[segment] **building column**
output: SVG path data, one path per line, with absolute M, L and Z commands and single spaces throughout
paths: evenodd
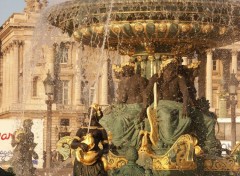
M 9 65 L 9 72 L 8 70 L 9 78 L 9 87 L 8 85 L 9 90 L 9 94 L 8 98 L 9 102 L 9 107 L 11 107 L 13 102 L 13 90 L 14 92 L 13 85 L 13 76 L 14 78 L 13 72 L 14 70 L 13 65 L 13 60 L 14 60 L 13 56 L 14 58 L 13 53 L 13 49 L 14 45 L 15 44 L 11 43 L 10 50 L 9 59 L 8 57 L 9 63 L 8 61 Z
M 206 99 L 209 100 L 210 106 L 211 108 L 212 106 L 212 69 L 213 65 L 212 54 L 212 50 L 207 50 L 207 56 L 206 71 Z
M 2 109 L 4 112 L 6 105 L 6 97 L 7 99 L 6 94 L 6 60 L 7 50 L 4 50 L 3 53 L 3 65 L 2 70 L 3 68 L 2 73 L 2 86 L 3 84 L 2 88 L 3 86 L 2 91 Z
M 46 57 L 47 61 L 46 60 L 47 64 L 47 70 L 46 74 L 47 73 L 49 69 L 51 76 L 53 76 L 54 72 L 54 59 L 55 61 L 54 57 L 55 59 L 56 44 L 51 45 L 53 46 L 46 46 L 45 50 L 47 53 L 46 52 L 47 59 Z
M 237 56 L 238 52 L 236 50 L 232 50 L 232 60 L 230 73 L 234 73 L 232 72 L 237 73 Z
M 19 79 L 18 80 L 19 76 L 19 43 L 18 41 L 14 41 L 13 51 L 13 55 L 12 62 L 13 60 L 12 67 L 12 72 L 13 72 L 12 76 L 13 80 L 12 84 L 13 88 L 13 103 L 18 103 L 18 97 L 19 89 L 18 91 L 19 83 L 18 85 Z
M 76 56 L 75 71 L 75 105 L 77 105 L 81 104 L 81 78 L 80 80 L 81 74 L 81 66 L 80 62 L 81 60 L 82 52 L 81 48 L 77 47 L 76 48 Z
M 32 76 L 31 78 L 32 68 L 31 64 L 32 56 L 32 45 L 31 41 L 27 40 L 25 40 L 23 48 L 23 85 L 23 92 L 22 94 L 23 98 L 22 103 L 29 104 L 31 99 L 31 90 Z
M 108 60 L 106 55 L 105 54 L 105 58 L 103 62 L 102 73 L 102 84 L 101 89 L 102 87 L 101 92 L 101 105 L 108 105 Z
M 5 110 L 8 110 L 9 108 L 9 101 L 10 103 L 9 99 L 10 100 L 9 96 L 10 94 L 9 95 L 10 91 L 9 89 L 10 83 L 10 74 L 9 76 L 10 66 L 9 68 L 10 64 L 9 65 L 10 57 L 10 48 L 9 48 L 7 53 L 6 56 L 5 69 L 6 67 L 5 71 L 6 75 L 6 80 L 5 84 L 6 82 L 5 93 L 6 95 L 5 102 L 4 102 L 6 106 L 5 105 Z
M 198 66 L 198 74 L 196 78 L 195 76 L 194 82 L 194 86 L 196 90 L 196 99 L 200 98 L 199 97 L 199 67 L 201 66 Z M 194 58 L 193 60 L 192 58 L 192 63 L 194 63 L 198 62 L 198 58 Z
M 1 82 L 0 89 L 0 113 L 2 109 L 3 96 L 2 92 L 3 88 L 3 53 L 0 53 L 0 84 Z
M 23 101 L 23 61 L 24 47 L 24 43 L 22 40 L 19 44 L 19 64 L 18 69 L 19 67 L 18 74 L 19 72 L 18 88 L 18 100 L 21 104 Z

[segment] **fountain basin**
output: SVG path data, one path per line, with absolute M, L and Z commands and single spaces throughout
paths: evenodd
M 111 2 L 110 0 L 100 1 L 69 1 L 56 6 L 50 7 L 48 15 L 48 19 L 51 24 L 74 36 L 76 40 L 92 47 L 102 46 L 104 39 L 106 39 L 105 48 L 113 50 L 119 50 L 121 54 L 126 54 L 130 55 L 145 52 L 149 54 L 156 53 L 171 53 L 180 55 L 194 51 L 223 46 L 234 42 L 240 40 L 240 6 L 239 2 L 230 0 L 226 1 L 213 0 L 207 1 L 194 0 L 188 1 L 172 1 L 166 0 L 158 1 L 154 0 L 150 1 L 128 0 Z

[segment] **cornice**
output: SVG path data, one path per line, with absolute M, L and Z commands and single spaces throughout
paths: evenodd
M 208 49 L 207 51 L 206 49 L 206 54 L 208 55 L 212 55 L 213 54 L 213 50 L 212 49 Z
M 233 48 L 231 54 L 232 52 L 232 56 L 238 56 L 238 50 L 234 49 Z
M 2 47 L 2 51 L 3 55 L 7 54 L 9 51 L 15 47 L 23 46 L 24 45 L 24 41 L 20 40 L 14 40 L 10 42 L 9 41 L 8 45 L 6 45 L 3 49 Z

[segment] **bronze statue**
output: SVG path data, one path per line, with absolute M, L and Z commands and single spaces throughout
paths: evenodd
M 179 75 L 183 76 L 185 78 L 187 87 L 188 89 L 190 99 L 192 103 L 192 105 L 197 106 L 196 97 L 197 90 L 196 89 L 194 83 L 196 77 L 198 76 L 199 72 L 199 67 L 201 62 L 199 61 L 195 62 L 194 62 L 187 66 L 183 65 L 181 65 L 178 67 L 178 71 Z
M 14 172 L 17 176 L 34 176 L 35 174 L 35 168 L 33 167 L 32 158 L 37 159 L 38 159 L 38 155 L 37 154 L 34 150 L 37 144 L 35 143 L 34 142 L 34 135 L 32 131 L 31 130 L 33 123 L 31 119 L 25 119 L 23 123 L 23 128 L 18 129 L 14 132 L 11 144 L 14 148 L 12 161 L 12 165 Z
M 9 170 L 12 168 L 5 170 L 0 167 L 0 175 L 3 176 L 15 176 L 15 174 L 13 173 L 14 172 Z
M 122 77 L 120 81 L 118 91 L 117 90 L 118 96 L 118 102 L 121 103 L 131 104 L 136 103 L 142 103 L 143 101 L 143 92 L 145 89 L 148 83 L 148 80 L 140 75 L 139 73 L 134 73 L 134 63 L 130 63 L 127 65 L 123 66 Z
M 71 148 L 76 150 L 76 157 L 74 163 L 73 176 L 107 176 L 107 172 L 104 170 L 106 169 L 105 160 L 102 156 L 108 152 L 108 140 L 106 131 L 103 128 L 99 123 L 99 119 L 103 116 L 103 114 L 100 108 L 96 105 L 93 106 L 95 107 L 90 108 L 89 111 L 89 117 L 91 114 L 90 120 L 90 124 L 82 127 L 77 131 L 76 136 L 80 139 L 74 139 L 71 144 Z M 101 143 L 103 147 L 101 150 L 99 147 L 99 143 Z
M 157 83 L 157 94 L 158 100 L 167 100 L 184 103 L 183 104 L 182 109 L 182 117 L 186 117 L 187 113 L 187 105 L 192 104 L 189 94 L 188 88 L 185 77 L 179 74 L 178 72 L 179 68 L 178 62 L 174 57 L 173 59 L 169 59 L 165 61 L 163 61 L 159 74 L 155 74 L 150 78 L 149 83 L 145 91 L 144 98 L 144 102 L 142 114 L 141 113 L 142 119 L 147 107 L 151 105 L 153 102 L 153 91 L 154 83 Z
M 140 141 L 138 135 L 143 125 L 143 122 L 139 121 L 138 117 L 140 112 L 141 112 L 143 99 L 143 93 L 146 87 L 148 82 L 146 78 L 141 77 L 141 74 L 135 73 L 134 69 L 135 65 L 134 63 L 128 63 L 122 66 L 122 77 L 119 84 L 117 92 L 118 95 L 117 100 L 117 104 L 113 105 L 104 111 L 104 115 L 100 122 L 101 124 L 106 130 L 111 132 L 113 137 L 112 140 L 113 143 L 121 154 L 125 154 L 125 147 L 131 146 L 135 146 L 137 149 L 140 145 Z

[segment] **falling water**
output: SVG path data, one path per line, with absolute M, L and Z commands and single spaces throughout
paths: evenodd
M 109 31 L 108 27 L 111 19 L 110 20 L 111 11 L 112 13 L 113 4 L 114 0 L 111 0 L 111 5 L 110 3 L 109 11 L 107 16 L 107 20 L 104 27 L 104 38 L 103 43 L 101 47 L 100 58 L 100 68 L 103 68 L 104 60 L 105 60 L 104 53 L 105 55 L 104 50 L 105 46 L 107 37 L 109 32 Z M 102 73 L 103 73 L 103 69 L 99 69 L 97 74 L 95 82 L 95 87 L 94 91 L 95 89 L 94 96 L 92 102 L 96 99 L 96 93 L 97 87 L 96 87 L 99 81 L 99 78 Z M 88 125 L 88 129 L 87 133 L 89 133 L 89 131 L 91 124 L 92 113 L 93 111 L 93 107 L 91 107 L 90 116 L 89 124 Z

